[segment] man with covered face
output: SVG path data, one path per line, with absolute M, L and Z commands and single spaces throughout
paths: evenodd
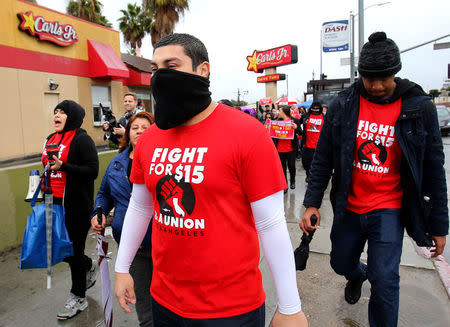
M 371 292 L 369 304 L 369 326 L 397 327 L 399 302 L 399 268 L 404 230 L 421 246 L 432 247 L 432 257 L 443 253 L 448 231 L 447 193 L 444 166 L 444 155 L 435 106 L 420 86 L 408 80 L 395 77 L 401 68 L 400 53 L 397 45 L 382 32 L 375 32 L 362 48 L 358 68 L 361 78 L 341 93 L 330 105 L 318 143 L 310 172 L 310 179 L 304 200 L 306 210 L 300 223 L 301 229 L 306 232 L 313 230 L 310 220 L 314 213 L 320 219 L 319 208 L 330 177 L 332 177 L 332 187 L 330 196 L 334 217 L 331 235 L 332 248 L 329 262 L 336 273 L 345 276 L 347 282 L 344 293 L 346 301 L 351 305 L 359 301 L 363 282 L 368 279 L 371 284 Z M 367 241 L 367 264 L 360 262 L 360 256 Z
M 135 303 L 133 283 L 128 270 L 149 223 L 153 223 L 152 249 L 154 271 L 151 289 L 154 320 L 155 326 L 264 326 L 265 314 L 261 272 L 258 268 L 259 258 L 258 234 L 275 282 L 278 298 L 278 311 L 274 318 L 273 326 L 308 326 L 302 310 L 297 288 L 294 259 L 284 215 L 283 190 L 287 187 L 275 148 L 264 127 L 256 120 L 242 112 L 211 100 L 209 88 L 210 65 L 206 48 L 200 40 L 188 34 L 172 34 L 163 38 L 156 44 L 152 61 L 152 90 L 155 101 L 155 125 L 148 128 L 141 136 L 136 147 L 130 180 L 134 183 L 133 192 L 125 219 L 116 266 L 116 295 L 121 306 L 126 312 L 130 312 L 129 303 Z M 263 170 L 255 168 L 261 161 L 265 162 Z
M 306 174 L 306 182 L 309 182 L 310 168 L 318 141 L 324 122 L 324 116 L 322 110 L 322 106 L 320 102 L 314 101 L 311 105 L 309 109 L 307 114 L 302 118 L 303 122 L 302 145 L 303 146 L 302 153 L 302 164 L 305 170 Z

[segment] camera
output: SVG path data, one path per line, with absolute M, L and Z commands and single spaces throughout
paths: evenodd
M 112 109 L 103 107 L 101 103 L 99 103 L 103 116 L 104 114 L 105 120 L 105 121 L 109 123 L 109 131 L 112 132 L 114 127 L 115 128 L 120 127 L 115 117 L 112 113 Z

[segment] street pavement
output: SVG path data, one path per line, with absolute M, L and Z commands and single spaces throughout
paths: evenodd
M 81 327 L 102 326 L 101 281 L 99 277 L 94 287 L 86 292 L 89 306 L 86 310 L 70 320 L 60 321 L 56 319 L 57 312 L 64 304 L 70 290 L 70 275 L 67 263 L 61 263 L 52 268 L 52 289 L 46 290 L 46 269 L 20 271 L 19 266 L 20 248 L 0 254 L 0 327 L 31 327 L 74 326 Z M 370 293 L 370 283 L 364 282 L 361 300 L 356 305 L 350 305 L 345 302 L 343 294 L 346 281 L 343 277 L 335 274 L 329 264 L 329 254 L 331 246 L 329 237 L 332 221 L 332 214 L 329 199 L 329 190 L 327 190 L 321 211 L 321 227 L 317 231 L 311 244 L 311 252 L 306 269 L 297 273 L 298 285 L 304 311 L 311 327 L 338 326 L 368 326 L 367 312 Z M 450 305 L 449 297 L 433 262 L 418 255 L 411 240 L 405 233 L 400 271 L 400 296 L 399 327 L 450 327 Z M 297 162 L 296 190 L 290 190 L 285 196 L 285 212 L 293 248 L 298 246 L 301 236 L 301 232 L 298 226 L 303 209 L 302 202 L 305 190 L 305 174 L 300 162 Z M 263 255 L 261 252 L 260 268 L 263 275 L 263 282 L 267 297 L 266 302 L 266 326 L 269 326 L 276 308 L 276 297 L 274 285 Z M 124 313 L 114 298 L 113 304 L 114 326 L 138 326 L 135 310 L 130 314 Z M 111 260 L 109 264 L 112 283 L 114 283 L 114 263 L 117 252 L 117 246 L 109 232 L 108 236 Z M 93 258 L 97 258 L 96 237 L 95 233 L 89 233 L 86 247 L 86 254 Z M 444 138 L 446 156 L 450 157 L 450 138 Z M 446 162 L 447 180 L 450 181 L 449 170 L 450 166 Z M 449 248 L 447 247 L 444 257 L 449 261 Z

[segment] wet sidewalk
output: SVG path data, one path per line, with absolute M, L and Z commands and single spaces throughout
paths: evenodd
M 332 211 L 329 199 L 329 190 L 327 190 L 321 209 L 321 227 L 316 232 L 310 246 L 311 250 L 306 269 L 296 274 L 303 308 L 311 327 L 346 326 L 356 327 L 368 326 L 368 305 L 370 293 L 370 284 L 367 280 L 363 285 L 361 300 L 356 305 L 349 305 L 344 298 L 345 278 L 334 273 L 329 263 L 329 255 L 331 248 L 331 243 L 329 239 L 332 223 Z M 450 303 L 448 294 L 432 262 L 418 255 L 411 240 L 405 233 L 400 270 L 400 292 L 399 327 L 450 327 Z M 298 224 L 304 210 L 302 203 L 305 191 L 305 172 L 297 161 L 296 191 L 289 190 L 285 198 L 285 211 L 292 243 L 295 249 L 299 244 L 302 233 Z M 265 280 L 265 288 L 268 298 L 266 305 L 267 312 L 273 314 L 276 307 L 276 300 L 271 279 L 263 262 L 262 269 Z M 363 252 L 362 259 L 367 258 Z
M 39 327 L 66 326 L 89 327 L 102 326 L 101 282 L 99 277 L 95 286 L 86 292 L 89 306 L 84 312 L 67 321 L 57 321 L 56 316 L 57 312 L 64 304 L 70 288 L 70 276 L 68 265 L 64 263 L 56 265 L 53 269 L 51 290 L 46 289 L 46 269 L 21 271 L 19 267 L 20 248 L 4 253 L 0 258 L 0 327 Z M 307 316 L 312 327 L 342 326 L 368 326 L 367 315 L 370 285 L 367 281 L 364 285 L 361 299 L 356 305 L 350 305 L 345 302 L 343 295 L 346 280 L 333 272 L 329 264 L 329 252 L 331 245 L 329 239 L 332 217 L 328 197 L 323 201 L 321 228 L 317 231 L 311 244 L 312 249 L 306 270 L 297 273 L 303 309 Z M 450 302 L 445 289 L 431 261 L 417 255 L 409 238 L 405 236 L 401 267 L 399 327 L 448 327 L 450 323 Z M 286 215 L 293 247 L 297 247 L 300 241 L 301 233 L 298 224 L 303 209 L 301 204 L 305 190 L 304 172 L 297 161 L 297 187 L 295 191 L 290 190 L 285 197 Z M 276 310 L 276 298 L 273 282 L 263 256 L 260 265 L 263 275 L 263 281 L 267 295 L 266 306 L 267 326 Z M 113 303 L 114 319 L 114 326 L 138 326 L 135 312 L 126 315 L 114 299 Z M 95 233 L 90 233 L 86 245 L 86 254 L 93 258 L 97 258 Z M 117 247 L 111 236 L 108 236 L 113 261 L 109 263 L 112 280 L 114 282 L 113 265 L 117 251 Z

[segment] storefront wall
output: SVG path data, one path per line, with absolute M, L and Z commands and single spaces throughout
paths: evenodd
M 67 99 L 75 101 L 85 108 L 86 115 L 82 126 L 94 140 L 97 145 L 104 144 L 102 127 L 94 123 L 92 92 L 92 85 L 108 86 L 110 97 L 110 106 L 114 115 L 118 118 L 123 115 L 123 94 L 129 90 L 120 80 L 115 80 L 110 76 L 98 78 L 90 78 L 88 40 L 95 40 L 109 45 L 120 59 L 120 44 L 118 32 L 20 0 L 2 0 L 2 10 L 0 16 L 3 28 L 0 34 L 0 96 L 3 101 L 0 110 L 3 126 L 0 132 L 3 145 L 0 149 L 0 163 L 2 162 L 34 156 L 40 153 L 46 136 L 53 132 L 53 110 L 58 103 Z M 54 21 L 72 25 L 77 33 L 78 41 L 68 47 L 62 47 L 46 41 L 41 41 L 18 28 L 20 24 L 17 14 L 31 12 L 35 17 L 42 16 L 47 21 Z M 50 90 L 49 79 L 58 85 L 57 90 Z

